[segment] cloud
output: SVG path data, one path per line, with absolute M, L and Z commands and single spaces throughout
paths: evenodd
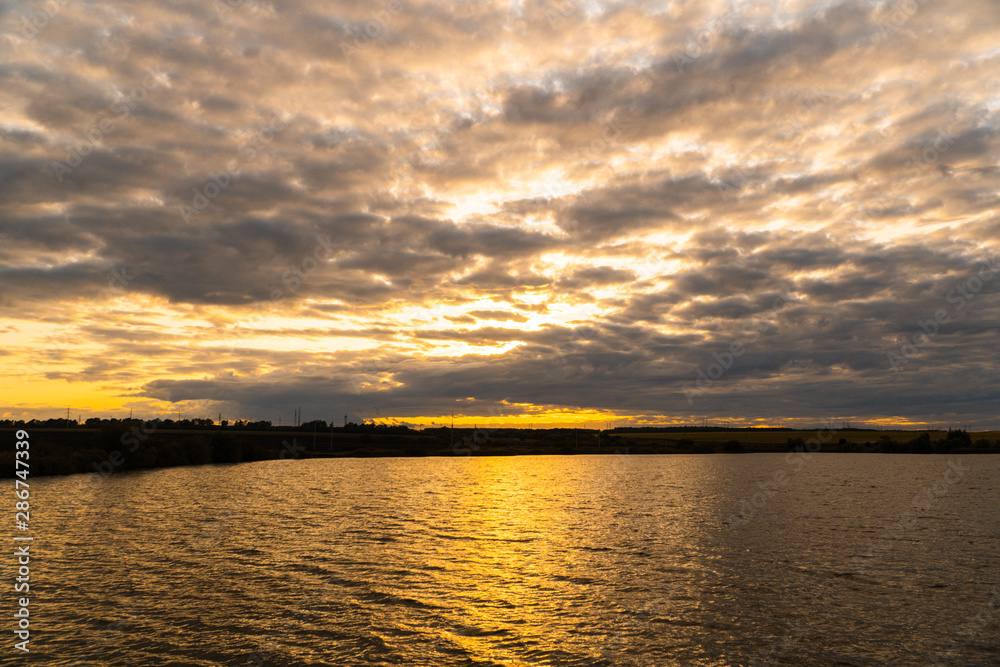
M 500 403 L 539 417 L 574 410 L 653 422 L 707 417 L 880 420 L 991 425 L 1000 284 L 984 267 L 998 256 L 1000 119 L 990 83 L 1000 61 L 991 32 L 1000 14 L 997 3 L 967 0 L 946 6 L 852 1 L 747 9 L 709 4 L 493 2 L 318 3 L 286 2 L 61 5 L 42 27 L 28 32 L 18 9 L 0 14 L 0 106 L 0 298 L 11 326 L 3 331 L 5 360 L 29 369 L 34 387 L 12 370 L 4 386 L 26 386 L 56 414 L 86 386 L 95 396 L 86 409 L 106 413 L 130 404 L 170 412 L 178 405 L 206 411 L 216 403 L 249 418 L 274 418 L 282 405 L 302 405 L 316 412 L 435 420 L 459 408 L 483 416 Z M 688 401 L 696 374 L 738 342 L 745 350 L 710 388 Z M 943 309 L 948 319 L 923 340 L 921 326 Z

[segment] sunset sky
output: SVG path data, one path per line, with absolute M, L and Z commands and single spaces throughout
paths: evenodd
M 1000 423 L 1000 243 L 1000 4 L 993 2 L 788 2 L 378 1 L 36 2 L 0 4 L 0 418 L 138 415 L 289 420 L 299 405 L 304 419 L 433 422 L 595 426 L 714 420 L 808 426 L 824 420 L 994 428 Z

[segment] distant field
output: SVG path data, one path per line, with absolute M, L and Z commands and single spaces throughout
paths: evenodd
M 727 431 L 663 432 L 655 433 L 647 432 L 611 434 L 612 437 L 636 440 L 677 440 L 686 438 L 696 442 L 722 442 L 732 440 L 755 445 L 766 445 L 785 444 L 789 438 L 801 438 L 806 441 L 816 435 L 817 431 L 779 431 L 762 430 L 758 431 Z M 905 442 L 915 438 L 924 431 L 836 431 L 832 440 L 837 443 L 842 438 L 849 442 L 860 442 L 877 441 L 886 436 L 898 442 Z M 994 441 L 1000 438 L 1000 431 L 970 432 L 973 441 L 983 438 Z M 930 430 L 931 440 L 942 439 L 946 432 Z

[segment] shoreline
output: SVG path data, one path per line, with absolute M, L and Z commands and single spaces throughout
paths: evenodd
M 138 420 L 91 428 L 32 429 L 31 477 L 94 473 L 104 476 L 123 471 L 285 459 L 350 458 L 416 458 L 439 457 L 718 454 L 738 454 L 794 452 L 910 454 L 1000 454 L 1000 439 L 992 440 L 962 431 L 893 433 L 913 437 L 903 442 L 878 431 L 834 431 L 833 441 L 820 445 L 802 439 L 813 431 L 778 430 L 767 433 L 731 430 L 686 432 L 612 431 L 601 432 L 566 429 L 528 430 L 508 429 L 453 429 L 387 433 L 377 427 L 320 431 L 297 429 L 239 430 L 223 427 L 190 430 L 143 428 Z M 10 449 L 2 477 L 14 477 L 13 453 Z M 0 429 L 12 438 L 16 429 Z

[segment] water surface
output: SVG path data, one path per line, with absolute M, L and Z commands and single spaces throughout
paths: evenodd
M 278 461 L 33 480 L 33 609 L 32 664 L 159 665 L 826 665 L 935 664 L 935 656 L 947 651 L 953 665 L 1000 664 L 1000 456 L 817 454 L 807 460 L 778 454 L 714 455 L 363 459 Z

